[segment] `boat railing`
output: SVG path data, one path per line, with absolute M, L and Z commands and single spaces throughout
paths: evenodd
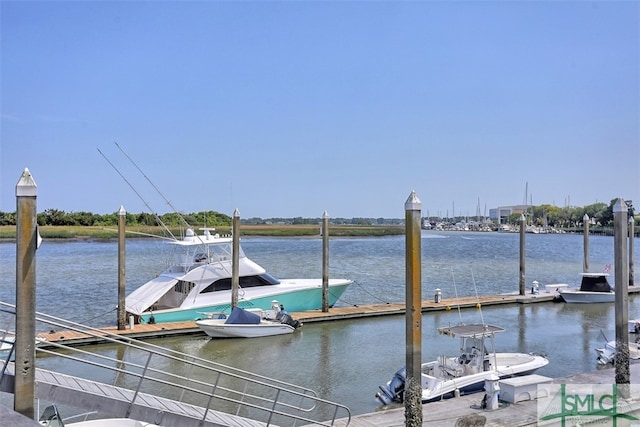
M 330 427 L 338 419 L 350 421 L 350 411 L 346 406 L 320 398 L 313 390 L 225 365 L 203 358 L 130 338 L 105 329 L 93 328 L 41 313 L 36 313 L 37 331 L 64 331 L 64 335 L 77 343 L 91 341 L 91 337 L 97 337 L 107 344 L 78 346 L 65 344 L 65 340 L 40 342 L 36 347 L 36 367 L 134 391 L 132 400 L 129 404 L 130 409 L 141 396 L 147 394 L 204 408 L 205 418 L 208 411 L 222 412 L 260 422 L 267 426 L 321 425 Z M 0 301 L 0 315 L 15 317 L 15 306 Z M 8 356 L 0 373 L 0 383 L 10 360 Z M 121 414 L 124 418 L 130 414 Z

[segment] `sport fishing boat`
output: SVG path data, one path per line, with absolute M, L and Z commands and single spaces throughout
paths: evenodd
M 582 273 L 582 276 L 580 288 L 565 288 L 559 290 L 560 295 L 565 302 L 570 303 L 606 303 L 615 301 L 615 294 L 607 280 L 608 273 Z
M 231 312 L 232 290 L 232 238 L 212 233 L 213 228 L 202 228 L 203 234 L 196 234 L 193 229 L 188 228 L 183 239 L 170 239 L 169 243 L 174 249 L 170 265 L 159 275 L 132 292 L 125 298 L 126 313 L 133 316 L 137 323 L 147 323 L 200 320 L 208 317 L 207 312 Z M 270 310 L 273 299 L 277 300 L 291 312 L 314 310 L 322 307 L 322 279 L 287 279 L 279 280 L 267 273 L 265 269 L 248 258 L 240 247 L 238 257 L 239 286 L 238 293 L 238 308 Z M 348 279 L 328 279 L 328 305 L 333 306 L 352 282 Z
M 503 378 L 530 374 L 547 365 L 549 361 L 543 356 L 533 354 L 517 353 L 499 353 L 495 351 L 494 334 L 505 331 L 501 327 L 482 324 L 469 324 L 438 328 L 439 333 L 461 339 L 461 355 L 451 357 L 439 356 L 437 360 L 421 364 L 422 403 L 448 398 L 460 394 L 477 392 L 483 389 L 485 381 L 494 377 Z M 379 387 L 376 397 L 379 402 L 385 405 L 403 401 L 406 376 L 406 368 L 401 368 L 386 385 Z

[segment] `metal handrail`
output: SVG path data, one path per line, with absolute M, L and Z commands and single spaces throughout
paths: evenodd
M 111 343 L 124 346 L 125 350 L 119 359 L 82 348 L 74 347 L 55 342 L 45 342 L 36 347 L 37 354 L 59 357 L 69 361 L 108 370 L 117 376 L 136 378 L 134 397 L 129 405 L 129 412 L 145 386 L 157 392 L 162 387 L 179 393 L 179 402 L 185 397 L 185 392 L 206 400 L 203 422 L 209 411 L 221 409 L 214 407 L 217 401 L 232 405 L 237 410 L 224 412 L 239 414 L 244 410 L 267 418 L 258 420 L 269 426 L 280 420 L 289 426 L 301 422 L 317 425 L 333 426 L 339 415 L 349 423 L 351 416 L 349 409 L 344 405 L 319 398 L 313 390 L 249 372 L 152 344 L 83 325 L 38 312 L 35 320 L 40 323 L 96 337 Z M 207 373 L 215 382 L 180 375 L 155 367 L 151 359 L 159 363 L 164 359 L 170 361 L 174 366 L 182 364 L 191 375 L 195 375 L 195 371 Z M 136 356 L 145 357 L 146 361 L 141 364 L 133 360 L 125 360 L 128 350 L 136 351 Z M 15 315 L 15 306 L 0 301 L 0 312 Z M 329 421 L 320 421 L 311 417 L 319 417 L 323 410 Z M 36 362 L 47 360 L 38 357 Z M 299 399 L 299 403 L 293 403 L 293 399 Z M 89 368 L 82 372 L 92 372 Z M 1 380 L 4 369 L 0 374 Z

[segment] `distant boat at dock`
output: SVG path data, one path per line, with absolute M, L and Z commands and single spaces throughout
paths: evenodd
M 582 278 L 580 288 L 565 288 L 559 289 L 559 293 L 563 300 L 568 303 L 610 303 L 615 301 L 615 293 L 607 281 L 608 273 L 582 273 Z

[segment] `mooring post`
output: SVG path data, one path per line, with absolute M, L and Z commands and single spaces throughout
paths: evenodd
M 589 230 L 590 220 L 589 216 L 585 213 L 583 217 L 583 249 L 584 253 L 583 258 L 583 273 L 589 272 Z
M 232 309 L 238 306 L 239 278 L 239 224 L 240 214 L 238 209 L 236 208 L 233 214 L 232 227 L 232 299 L 231 303 Z
M 629 265 L 629 286 L 634 286 L 634 242 L 635 232 L 634 230 L 635 220 L 633 216 L 629 216 L 629 261 L 628 260 Z
M 322 237 L 323 241 L 322 264 L 322 312 L 329 312 L 329 299 L 328 284 L 329 272 L 328 274 L 329 266 L 329 218 L 328 214 L 325 210 L 323 214 Z
M 627 240 L 628 208 L 623 199 L 618 198 L 613 207 L 614 225 L 614 251 L 615 273 L 615 315 L 616 337 L 616 349 L 614 362 L 615 368 L 615 380 L 618 385 L 618 389 L 625 397 L 629 396 L 628 386 L 630 382 L 629 353 L 628 304 L 628 273 L 627 252 L 626 248 Z
M 16 218 L 16 320 L 14 411 L 35 420 L 35 322 L 36 300 L 36 250 L 39 244 L 39 239 L 37 227 L 37 186 L 29 170 L 25 168 L 16 186 L 17 211 Z
M 125 303 L 125 285 L 126 287 L 125 274 L 126 270 L 125 265 L 125 233 L 126 211 L 122 205 L 118 212 L 118 289 L 117 324 L 118 330 L 125 330 L 127 322 L 126 320 Z
M 519 295 L 525 295 L 526 291 L 525 278 L 525 231 L 526 219 L 524 215 L 525 214 L 521 214 L 520 221 L 520 248 L 519 271 Z
M 405 426 L 412 427 L 422 427 L 422 388 L 421 384 L 422 336 L 421 259 L 421 210 L 422 204 L 413 190 L 405 204 L 406 254 L 406 373 L 404 402 L 405 406 Z

